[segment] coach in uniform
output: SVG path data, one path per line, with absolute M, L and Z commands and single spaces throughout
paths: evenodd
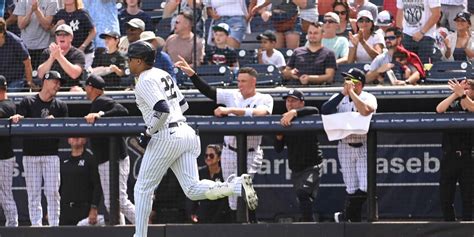
M 352 134 L 340 140 L 337 147 L 339 160 L 347 194 L 344 213 L 336 212 L 334 217 L 336 222 L 342 221 L 361 222 L 361 216 L 362 206 L 366 199 L 367 193 L 367 134 Z M 364 72 L 356 68 L 352 68 L 342 74 L 345 78 L 342 91 L 334 95 L 326 102 L 322 105 L 322 114 L 329 114 L 347 112 L 357 112 L 366 117 L 377 110 L 377 101 L 375 96 L 362 90 L 365 84 L 365 76 Z
M 321 172 L 322 152 L 319 148 L 318 133 L 291 133 L 287 134 L 277 134 L 274 141 L 274 148 L 277 153 L 281 153 L 287 144 L 289 168 L 292 170 L 291 177 L 293 185 L 299 204 L 300 209 L 302 216 L 301 221 L 306 222 L 311 222 L 315 221 L 313 214 L 314 200 L 316 199 L 320 181 Z M 291 121 L 295 118 L 313 114 L 318 114 L 319 110 L 315 107 L 305 106 L 304 95 L 300 90 L 292 89 L 282 98 L 285 100 L 287 111 L 282 117 L 280 121 L 282 126 L 287 127 L 291 126 Z
M 472 130 L 466 129 L 460 130 L 451 130 L 443 132 L 442 141 L 443 158 L 440 167 L 440 179 L 439 183 L 441 207 L 444 221 L 455 221 L 456 219 L 454 204 L 457 183 L 459 183 L 462 203 L 462 221 L 472 221 L 472 204 L 474 177 L 473 173 L 474 163 L 472 154 L 472 150 L 474 142 L 474 134 Z M 436 109 L 436 113 L 443 113 L 447 111 L 469 111 L 473 112 L 472 107 L 474 96 L 474 80 L 465 80 L 460 83 L 454 80 L 449 81 L 448 84 L 452 92 L 449 96 L 439 103 Z
M 118 136 L 114 137 L 91 137 L 90 140 L 93 153 L 99 164 L 98 166 L 102 188 L 104 196 L 104 203 L 108 211 L 110 208 L 109 161 L 110 157 L 109 150 L 109 143 L 113 140 L 117 145 L 117 153 L 119 156 L 119 174 L 120 212 L 121 210 L 120 220 L 121 224 L 125 224 L 123 214 L 131 223 L 135 223 L 135 207 L 132 202 L 128 199 L 127 188 L 127 184 L 130 167 L 130 161 L 126 149 L 126 145 L 123 137 Z M 89 124 L 95 123 L 96 119 L 103 117 L 109 117 L 128 116 L 128 110 L 123 106 L 104 94 L 105 81 L 99 76 L 91 74 L 86 81 L 86 87 L 85 87 L 87 98 L 92 101 L 90 113 L 84 117 Z
M 101 189 L 96 159 L 90 155 L 85 150 L 86 138 L 77 137 L 68 138 L 68 142 L 71 147 L 71 155 L 65 159 L 61 160 L 61 184 L 60 188 L 61 202 L 61 206 L 60 225 L 77 225 L 83 218 L 88 218 L 89 224 L 93 225 L 97 223 L 97 211 L 101 196 Z
M 183 95 L 168 73 L 160 69 L 153 67 L 155 56 L 155 51 L 152 45 L 143 41 L 139 41 L 130 45 L 128 52 L 129 63 L 131 72 L 138 77 L 135 93 L 137 105 L 141 112 L 147 128 L 145 133 L 151 137 L 143 157 L 134 191 L 134 195 L 136 203 L 137 216 L 135 230 L 135 237 L 147 237 L 148 219 L 152 206 L 152 194 L 169 168 L 173 170 L 186 196 L 191 200 L 216 199 L 232 195 L 243 196 L 249 208 L 255 209 L 258 205 L 256 192 L 253 187 L 250 175 L 246 174 L 235 178 L 230 182 L 215 182 L 208 180 L 199 180 L 198 170 L 196 157 L 200 155 L 200 142 L 199 137 L 193 129 L 187 124 L 183 113 L 188 109 L 188 105 Z
M 41 183 L 44 178 L 44 192 L 47 202 L 48 221 L 50 226 L 58 226 L 59 222 L 60 206 L 60 197 L 59 193 L 60 179 L 60 160 L 58 156 L 58 148 L 60 139 L 56 137 L 49 137 L 45 138 L 23 138 L 23 165 L 25 173 L 26 188 L 28 195 L 28 206 L 31 224 L 33 226 L 42 226 Z M 65 102 L 55 98 L 57 92 L 65 81 L 57 71 L 49 71 L 44 76 L 43 84 L 40 92 L 36 95 L 25 97 L 20 103 L 17 109 L 17 113 L 11 117 L 12 123 L 17 123 L 23 118 L 38 118 L 51 119 L 68 116 L 68 108 Z
M 238 90 L 230 89 L 217 89 L 209 86 L 204 80 L 200 78 L 184 59 L 180 57 L 181 60 L 174 64 L 188 75 L 197 89 L 207 97 L 213 100 L 218 104 L 225 104 L 227 107 L 220 106 L 214 110 L 214 115 L 218 117 L 233 116 L 245 116 L 249 117 L 258 116 L 265 116 L 271 114 L 273 109 L 273 98 L 267 94 L 262 94 L 256 91 L 256 82 L 258 74 L 255 69 L 248 67 L 243 67 L 239 69 L 238 79 Z M 223 177 L 226 179 L 237 173 L 237 149 L 236 145 L 237 141 L 235 136 L 225 136 L 221 162 Z M 263 136 L 247 136 L 248 143 L 247 164 L 247 172 L 252 175 L 255 175 L 261 166 L 263 158 L 263 150 L 259 147 Z M 237 201 L 236 197 L 229 197 L 229 205 L 232 210 L 237 210 Z M 250 213 L 251 221 L 256 221 L 252 213 Z
M 13 197 L 12 188 L 13 171 L 16 163 L 13 151 L 10 137 L 4 137 L 0 136 L 0 193 L 1 191 L 0 200 L 6 220 L 5 226 L 10 227 L 18 226 L 18 216 L 16 204 Z M 7 81 L 5 77 L 0 75 L 0 118 L 9 118 L 16 113 L 16 107 L 14 103 L 7 98 Z

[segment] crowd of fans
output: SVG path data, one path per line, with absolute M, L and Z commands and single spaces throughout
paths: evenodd
M 32 1 L 7 1 L 4 18 L 0 23 L 0 33 L 4 42 L 0 47 L 1 57 L 0 75 L 6 76 L 10 91 L 37 89 L 43 79 L 44 73 L 50 69 L 57 70 L 67 78 L 67 86 L 81 85 L 90 73 L 104 76 L 109 89 L 133 88 L 134 78 L 129 72 L 125 54 L 129 44 L 139 40 L 153 42 L 157 52 L 156 66 L 168 72 L 174 77 L 178 69 L 172 67 L 179 55 L 196 67 L 203 64 L 216 64 L 230 67 L 235 72 L 249 61 L 239 62 L 238 49 L 255 50 L 251 63 L 273 64 L 283 71 L 282 84 L 296 85 L 311 84 L 322 85 L 334 83 L 334 73 L 340 64 L 371 64 L 369 72 L 372 83 L 404 85 L 420 83 L 433 63 L 439 61 L 471 61 L 474 57 L 474 44 L 471 31 L 474 2 L 459 0 L 423 1 L 414 5 L 395 0 L 385 1 L 382 7 L 365 0 L 299 0 L 283 1 L 261 0 L 204 0 L 190 1 L 167 0 L 162 3 L 159 9 L 141 9 L 141 0 L 56 0 Z M 150 11 L 159 11 L 171 32 L 163 32 L 151 18 Z M 321 36 L 314 36 L 311 26 L 321 27 Z M 247 42 L 260 42 L 258 49 L 249 49 Z M 269 31 L 259 32 L 256 24 L 265 24 Z M 382 56 L 385 68 L 375 71 Z M 308 74 L 311 80 L 291 80 Z M 281 51 L 292 49 L 294 54 L 290 56 Z M 395 72 L 389 82 L 386 71 Z M 396 32 L 396 37 L 386 36 L 386 32 Z M 320 47 L 313 48 L 309 45 L 319 42 Z M 302 51 L 310 55 L 301 58 Z M 313 79 L 321 74 L 324 79 Z M 303 72 L 309 67 L 311 72 Z

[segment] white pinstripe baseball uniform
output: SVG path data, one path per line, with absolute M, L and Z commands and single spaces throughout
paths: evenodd
M 361 135 L 353 134 L 341 140 L 338 144 L 338 156 L 341 166 L 341 171 L 343 175 L 343 179 L 346 186 L 346 190 L 348 194 L 353 194 L 359 189 L 365 192 L 367 191 L 367 134 Z M 354 102 L 350 100 L 350 96 L 345 96 L 341 101 L 337 107 L 337 112 L 357 112 Z M 376 110 L 377 108 L 377 101 L 374 95 L 364 91 L 358 97 Z M 359 142 L 363 145 L 359 147 L 354 147 L 349 144 L 358 144 Z M 337 96 L 335 93 L 330 100 Z
M 223 104 L 229 107 L 245 108 L 264 109 L 270 114 L 272 114 L 273 106 L 273 99 L 270 95 L 257 92 L 254 96 L 244 99 L 239 90 L 233 89 L 221 89 L 217 88 L 216 90 L 217 104 Z M 233 174 L 237 174 L 237 155 L 236 151 L 237 145 L 235 136 L 225 136 L 221 159 L 221 166 L 224 179 L 226 179 Z M 263 136 L 247 136 L 247 143 L 248 150 L 247 157 L 247 173 L 253 176 L 261 167 L 263 158 L 263 150 L 259 147 Z M 232 210 L 237 210 L 237 197 L 229 197 L 229 205 Z
M 152 68 L 141 73 L 135 89 L 136 103 L 142 114 L 146 125 L 150 127 L 155 112 L 154 105 L 161 100 L 165 100 L 169 108 L 169 115 L 166 121 L 152 137 L 145 151 L 142 161 L 134 192 L 136 212 L 136 237 L 147 237 L 147 227 L 148 219 L 152 206 L 152 194 L 169 167 L 173 170 L 186 196 L 192 200 L 215 199 L 232 195 L 241 195 L 242 188 L 240 176 L 231 183 L 219 183 L 208 180 L 199 180 L 198 168 L 196 159 L 200 153 L 200 141 L 194 130 L 186 124 L 183 113 L 187 108 L 187 104 L 181 92 L 175 85 L 170 75 L 161 69 Z

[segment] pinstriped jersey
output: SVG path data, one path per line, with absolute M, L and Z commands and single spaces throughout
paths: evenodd
M 349 96 L 345 96 L 341 101 L 337 107 L 337 111 L 338 113 L 343 112 L 358 112 L 353 101 L 352 100 L 351 101 Z M 363 90 L 359 96 L 360 99 L 369 105 L 373 108 L 374 108 L 374 114 L 377 107 L 377 101 L 375 96 Z M 352 134 L 341 140 L 345 143 L 356 143 L 365 141 L 367 136 L 366 134 Z M 331 99 L 336 96 L 338 95 L 336 93 Z
M 183 116 L 182 105 L 187 105 L 183 95 L 168 73 L 160 69 L 154 67 L 148 70 L 144 71 L 140 74 L 135 90 L 136 102 L 138 107 L 142 114 L 144 121 L 147 126 L 150 126 L 154 111 L 153 107 L 158 101 L 163 100 L 167 102 L 170 112 L 166 122 L 162 127 L 167 128 L 169 123 L 186 121 L 186 118 Z M 162 131 L 162 128 L 158 129 Z
M 245 108 L 264 109 L 268 111 L 268 114 L 272 114 L 273 106 L 273 99 L 270 95 L 257 92 L 254 96 L 246 99 L 245 100 L 239 91 L 235 89 L 221 89 L 217 88 L 216 91 L 217 104 L 223 104 L 229 107 Z M 250 148 L 257 148 L 260 144 L 263 136 L 247 136 L 247 146 Z M 225 143 L 233 147 L 236 147 L 236 138 L 233 136 L 225 136 L 224 139 Z

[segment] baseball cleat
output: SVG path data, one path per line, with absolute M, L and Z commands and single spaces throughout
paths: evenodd
M 242 182 L 243 191 L 242 196 L 243 198 L 246 203 L 249 210 L 254 210 L 257 208 L 258 204 L 258 198 L 255 190 L 254 189 L 251 176 L 247 174 L 244 174 L 241 176 Z

